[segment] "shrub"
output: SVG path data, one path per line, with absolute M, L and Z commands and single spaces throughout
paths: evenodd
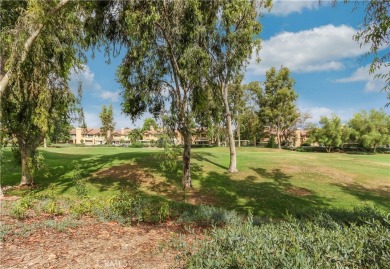
M 140 142 L 136 142 L 132 143 L 129 147 L 134 148 L 142 148 L 145 146 Z
M 191 223 L 203 226 L 210 226 L 215 225 L 222 226 L 220 225 L 230 224 L 237 219 L 237 215 L 235 211 L 231 211 L 221 208 L 206 206 L 201 205 L 201 206 L 193 208 L 192 210 L 186 211 L 179 217 L 178 222 L 185 223 Z
M 344 225 L 336 222 L 327 214 L 318 216 L 318 221 L 302 220 L 292 218 L 276 223 L 268 223 L 257 226 L 252 225 L 252 219 L 250 215 L 248 220 L 242 223 L 236 221 L 222 228 L 214 228 L 206 239 L 199 239 L 193 246 L 177 258 L 186 262 L 188 268 L 390 268 L 390 220 L 387 216 L 384 221 L 385 225 L 377 221 L 367 222 L 363 225 Z M 187 255 L 190 251 L 191 255 Z

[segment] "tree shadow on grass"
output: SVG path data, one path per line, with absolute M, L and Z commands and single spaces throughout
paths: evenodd
M 313 211 L 325 208 L 329 205 L 326 199 L 308 191 L 306 192 L 291 192 L 291 190 L 298 189 L 289 182 L 291 176 L 283 173 L 278 168 L 269 172 L 261 168 L 251 168 L 267 181 L 256 181 L 259 179 L 254 176 L 248 176 L 244 179 L 240 180 L 232 180 L 228 173 L 224 173 L 210 172 L 205 176 L 199 178 L 201 185 L 201 191 L 210 193 L 208 195 L 214 195 L 217 199 L 216 205 L 243 212 L 251 209 L 255 215 L 262 215 L 276 217 L 281 217 L 284 213 L 298 214 L 303 211 Z
M 356 183 L 351 183 L 349 184 L 333 184 L 341 189 L 345 193 L 353 196 L 357 198 L 363 202 L 371 202 L 382 207 L 387 211 L 390 212 L 390 186 L 384 186 L 381 188 L 374 189 L 368 188 Z
M 215 158 L 215 155 L 211 153 L 207 152 L 197 152 L 192 154 L 192 158 L 200 162 L 207 162 L 225 170 L 228 170 L 228 167 L 215 162 L 210 160 L 211 159 L 204 157 L 206 156 Z

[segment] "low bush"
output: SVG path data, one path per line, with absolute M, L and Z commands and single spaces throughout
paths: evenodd
M 318 216 L 317 220 L 298 219 L 291 217 L 287 220 L 274 223 L 265 223 L 259 226 L 254 226 L 251 215 L 246 222 L 235 221 L 222 228 L 214 228 L 207 238 L 197 240 L 193 246 L 187 248 L 177 259 L 185 262 L 188 268 L 390 268 L 390 220 L 388 215 L 382 222 L 376 221 L 368 221 L 361 225 L 347 225 L 336 222 L 330 215 L 325 214 Z
M 195 207 L 191 209 L 184 212 L 178 219 L 178 223 L 183 223 L 190 224 L 188 223 L 204 226 L 210 226 L 214 225 L 219 226 L 230 224 L 235 221 L 238 217 L 235 211 L 230 211 L 222 208 L 218 208 L 209 206 L 205 206 L 201 205 L 202 206 Z
M 131 144 L 128 146 L 131 148 L 142 148 L 145 146 L 140 142 L 135 142 Z

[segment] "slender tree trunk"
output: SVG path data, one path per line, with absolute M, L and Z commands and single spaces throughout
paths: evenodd
M 241 147 L 241 142 L 240 129 L 240 125 L 238 122 L 237 126 L 237 130 L 238 142 L 238 147 Z
M 223 92 L 223 101 L 225 106 L 226 118 L 227 129 L 229 142 L 230 154 L 230 159 L 229 172 L 233 173 L 238 172 L 237 167 L 236 153 L 235 144 L 232 126 L 232 119 L 228 101 L 228 84 L 224 85 L 222 90 Z
M 184 144 L 183 157 L 183 176 L 182 181 L 183 189 L 188 189 L 192 188 L 191 173 L 190 165 L 191 153 L 191 133 L 188 131 L 184 132 L 183 133 Z
M 4 195 L 3 191 L 2 190 L 2 184 L 1 186 L 2 176 L 1 171 L 2 163 L 1 165 L 3 154 L 3 147 L 1 147 L 0 150 L 1 151 L 0 154 L 1 155 L 0 160 L 0 197 L 3 197 Z M 0 54 L 0 81 L 2 80 L 4 75 L 3 66 L 3 55 Z M 1 94 L 0 92 L 0 109 L 1 107 Z M 1 121 L 0 123 L 0 129 L 2 128 Z M 0 120 L 1 118 L 1 110 L 0 112 Z M 4 141 L 0 141 L 1 144 Z
M 21 186 L 26 185 L 30 185 L 34 182 L 33 181 L 31 174 L 29 170 L 28 164 L 28 160 L 30 156 L 28 149 L 19 146 L 21 154 L 21 158 L 22 172 L 21 180 L 20 184 Z
M 254 147 L 256 147 L 256 137 L 253 138 L 254 143 Z
M 281 137 L 279 129 L 277 127 L 277 134 L 278 144 L 278 148 L 281 149 Z

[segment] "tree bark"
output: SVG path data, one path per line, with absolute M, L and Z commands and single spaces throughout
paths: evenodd
M 183 175 L 182 182 L 183 188 L 184 190 L 192 188 L 190 160 L 191 158 L 191 134 L 188 130 L 182 133 L 184 141 L 183 160 Z
M 241 140 L 240 129 L 240 125 L 238 122 L 237 126 L 237 130 L 238 142 L 238 147 L 241 147 Z
M 232 121 L 231 114 L 228 101 L 228 86 L 229 85 L 225 84 L 222 89 L 223 97 L 223 101 L 225 106 L 226 118 L 227 129 L 229 141 L 230 157 L 229 173 L 233 173 L 238 172 L 237 167 L 236 152 L 234 138 L 232 126 Z
M 21 178 L 20 186 L 26 185 L 30 185 L 33 183 L 33 179 L 29 170 L 28 164 L 28 160 L 30 156 L 28 149 L 19 146 L 21 154 L 22 175 Z
M 278 148 L 281 149 L 281 137 L 279 129 L 277 127 L 277 134 L 278 144 Z

